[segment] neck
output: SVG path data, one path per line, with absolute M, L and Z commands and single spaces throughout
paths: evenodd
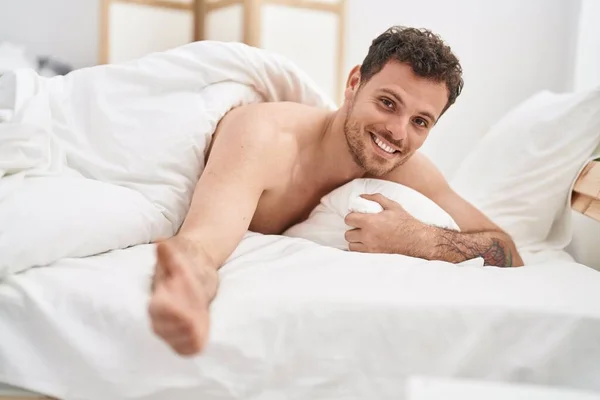
M 319 165 L 326 174 L 323 174 L 323 178 L 331 181 L 337 184 L 342 184 L 365 175 L 365 171 L 354 161 L 347 142 L 344 131 L 344 124 L 346 116 L 346 112 L 341 108 L 329 115 L 326 120 L 321 137 L 319 155 Z

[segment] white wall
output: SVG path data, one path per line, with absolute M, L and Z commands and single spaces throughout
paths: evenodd
M 193 41 L 193 14 L 185 10 L 178 10 L 156 7 L 149 7 L 145 5 L 118 2 L 114 2 L 109 9 L 109 46 L 108 63 L 119 63 L 142 57 L 150 53 L 164 51 L 180 46 Z
M 573 81 L 575 90 L 586 90 L 600 86 L 600 0 L 582 0 L 577 31 L 577 42 Z M 600 270 L 600 248 L 597 243 L 600 236 L 600 223 L 585 216 L 574 213 L 574 236 L 572 244 L 568 248 L 569 252 L 580 262 Z M 596 154 L 600 154 L 599 147 Z
M 98 44 L 98 24 L 99 0 L 3 0 L 0 9 L 0 41 L 8 41 L 25 46 L 27 50 L 37 55 L 52 55 L 77 67 L 93 65 L 97 62 Z
M 438 125 L 432 132 L 424 151 L 429 154 L 448 177 L 455 171 L 464 153 L 453 149 L 470 148 L 480 135 L 495 121 L 518 103 L 539 89 L 566 90 L 571 88 L 576 25 L 579 9 L 579 1 L 565 0 L 513 0 L 491 1 L 469 0 L 348 0 L 348 14 L 347 69 L 362 62 L 371 40 L 390 26 L 395 24 L 429 28 L 439 34 L 447 41 L 458 56 L 464 69 L 465 88 L 456 104 L 443 116 Z
M 577 48 L 574 69 L 574 88 L 578 91 L 600 86 L 600 1 L 596 0 L 582 0 L 578 26 L 577 29 Z

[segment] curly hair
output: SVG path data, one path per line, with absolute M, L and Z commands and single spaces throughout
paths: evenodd
M 382 70 L 385 65 L 391 60 L 409 64 L 416 75 L 438 82 L 444 82 L 448 89 L 448 101 L 442 114 L 454 103 L 461 92 L 464 84 L 462 77 L 462 68 L 457 58 L 439 36 L 426 29 L 397 26 L 393 26 L 372 41 L 369 51 L 360 68 L 361 78 L 361 84 L 366 83 L 369 79 Z

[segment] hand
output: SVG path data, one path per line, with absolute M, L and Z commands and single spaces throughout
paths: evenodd
M 353 212 L 345 216 L 345 223 L 354 228 L 346 232 L 345 238 L 349 243 L 349 250 L 354 251 L 376 253 L 395 253 L 418 257 L 420 253 L 419 249 L 423 247 L 423 242 L 428 226 L 419 221 L 404 210 L 401 205 L 379 194 L 361 195 L 364 199 L 375 201 L 383 207 L 383 211 L 376 214 L 369 214 Z
M 192 241 L 187 240 L 180 236 L 176 236 L 157 245 L 157 260 L 148 310 L 153 331 L 175 350 L 179 354 L 185 356 L 191 356 L 201 351 L 207 343 L 209 331 L 209 305 L 216 293 L 218 282 L 218 270 L 211 265 L 210 260 L 198 246 Z

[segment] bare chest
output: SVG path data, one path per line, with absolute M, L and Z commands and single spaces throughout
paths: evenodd
M 283 182 L 272 189 L 263 193 L 259 201 L 257 208 L 250 225 L 250 230 L 266 234 L 280 234 L 293 225 L 307 219 L 313 209 L 319 204 L 321 197 L 328 193 L 332 189 L 329 185 L 319 184 L 307 180 L 300 182 Z

